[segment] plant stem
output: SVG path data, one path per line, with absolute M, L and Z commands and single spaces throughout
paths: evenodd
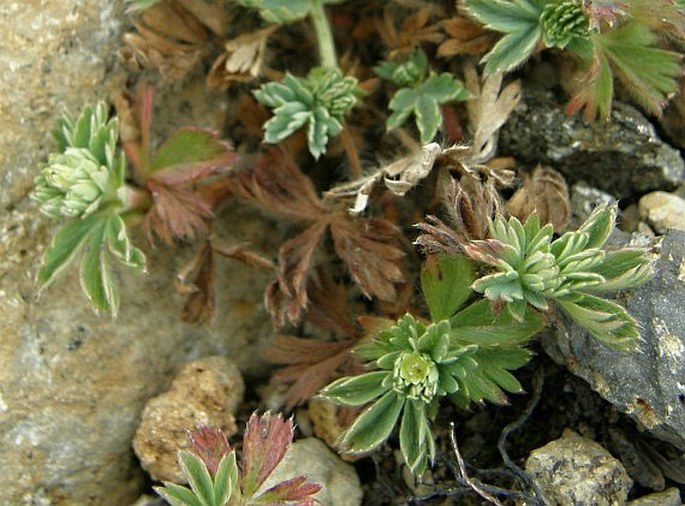
M 311 4 L 310 15 L 315 29 L 319 51 L 320 58 L 322 67 L 332 69 L 338 68 L 336 52 L 333 38 L 329 22 L 325 11 L 323 5 L 320 0 L 311 0 Z

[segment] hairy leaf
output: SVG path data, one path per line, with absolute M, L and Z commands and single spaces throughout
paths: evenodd
M 506 34 L 481 61 L 486 63 L 485 74 L 489 75 L 499 72 L 507 72 L 522 64 L 531 54 L 542 35 L 542 31 L 539 20 L 545 2 L 541 0 L 467 0 L 466 5 L 467 11 L 487 27 Z
M 242 491 L 245 498 L 252 498 L 260 487 L 281 461 L 292 441 L 294 429 L 292 420 L 284 420 L 279 416 L 274 416 L 267 413 L 259 417 L 255 413 L 249 419 L 244 437 L 243 448 L 243 464 Z
M 631 350 L 635 348 L 640 337 L 636 322 L 622 307 L 615 303 L 589 294 L 583 294 L 569 300 L 557 300 L 562 309 L 578 323 L 585 328 L 595 337 L 601 341 L 615 348 L 623 350 Z
M 332 383 L 322 390 L 320 395 L 338 404 L 349 406 L 357 406 L 362 405 L 384 394 L 389 390 L 389 387 L 383 385 L 383 380 L 389 375 L 387 370 L 371 372 L 357 376 L 342 378 Z
M 405 401 L 396 391 L 390 390 L 360 415 L 344 434 L 341 445 L 345 450 L 355 453 L 362 453 L 372 450 L 388 438 L 395 426 L 404 405 Z
M 449 319 L 454 338 L 461 342 L 489 346 L 500 345 L 504 346 L 526 342 L 543 328 L 542 322 L 538 316 L 528 310 L 521 322 L 517 321 L 506 311 L 494 312 L 488 300 L 480 300 L 470 305 Z

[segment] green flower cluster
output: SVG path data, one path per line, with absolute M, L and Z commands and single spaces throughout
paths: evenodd
M 576 37 L 585 38 L 589 37 L 590 33 L 590 25 L 589 20 L 582 6 L 577 2 L 573 0 L 568 0 L 557 4 L 551 3 L 545 5 L 540 16 L 540 22 L 542 29 L 542 35 L 543 41 L 547 47 L 557 47 L 563 49 Z
M 103 102 L 94 107 L 86 107 L 76 121 L 67 116 L 63 117 L 59 125 L 59 129 L 54 133 L 59 151 L 50 155 L 47 164 L 35 180 L 35 188 L 30 197 L 38 203 L 42 212 L 52 217 L 66 216 L 71 218 L 88 216 L 112 201 L 118 201 L 117 192 L 124 184 L 125 157 L 117 155 L 116 146 L 118 138 L 118 124 L 116 119 L 108 120 L 107 107 Z

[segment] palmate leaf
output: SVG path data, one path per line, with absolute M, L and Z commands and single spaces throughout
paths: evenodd
M 473 402 L 480 403 L 487 400 L 496 404 L 507 404 L 507 397 L 504 391 L 515 393 L 522 391 L 520 384 L 509 371 L 520 368 L 528 362 L 531 356 L 531 352 L 521 347 L 481 347 L 473 354 L 461 361 L 454 367 L 460 367 L 464 370 L 457 378 L 459 389 L 450 395 L 450 399 L 458 406 L 465 409 Z
M 486 76 L 501 71 L 505 72 L 511 70 L 524 62 L 531 54 L 542 35 L 542 30 L 539 19 L 543 8 L 546 3 L 542 0 L 467 0 L 466 7 L 469 13 L 488 28 L 501 32 L 506 34 L 482 60 L 486 65 L 484 71 Z
M 421 282 L 423 294 L 433 321 L 438 321 L 450 318 L 461 307 L 471 294 L 470 286 L 474 277 L 474 269 L 472 261 L 462 255 L 436 255 L 431 257 L 424 263 L 421 273 Z
M 580 294 L 567 300 L 558 300 L 559 305 L 569 316 L 586 329 L 597 339 L 615 348 L 622 350 L 631 350 L 635 348 L 640 337 L 636 322 L 622 307 L 615 303 L 589 294 Z
M 503 346 L 524 343 L 530 339 L 543 328 L 543 324 L 539 316 L 531 311 L 526 311 L 522 320 L 517 322 L 508 311 L 493 312 L 490 302 L 486 300 L 481 300 L 472 304 L 449 319 L 452 329 L 452 334 L 457 341 L 467 344 L 476 344 L 482 346 L 488 346 L 499 345 Z
M 645 26 L 637 23 L 629 23 L 619 28 L 605 33 L 595 38 L 595 42 L 598 47 L 606 56 L 611 65 L 612 69 L 632 98 L 649 112 L 656 115 L 660 115 L 669 95 L 676 92 L 678 88 L 677 79 L 681 72 L 680 65 L 680 57 L 677 53 L 652 47 L 658 40 L 657 36 Z
M 636 287 L 649 280 L 653 273 L 649 259 L 644 250 L 636 249 L 623 249 L 616 251 L 608 252 L 605 256 L 601 264 L 592 271 L 604 277 L 604 282 L 596 286 L 585 288 L 585 291 L 592 292 L 607 292 Z
M 80 278 L 81 286 L 95 312 L 108 311 L 116 316 L 119 304 L 118 290 L 112 276 L 109 256 L 111 255 L 122 264 L 139 272 L 145 272 L 145 257 L 141 250 L 134 247 L 128 238 L 123 220 L 119 215 L 108 213 L 97 213 L 72 222 L 62 228 L 56 235 L 51 246 L 45 254 L 43 265 L 38 274 L 38 280 L 44 288 L 51 284 L 64 267 L 74 259 L 78 252 L 84 249 L 80 267 Z
M 178 457 L 184 475 L 188 480 L 188 482 L 193 492 L 200 500 L 204 506 L 215 506 L 213 481 L 211 476 L 205 465 L 199 457 L 187 451 L 181 450 Z
M 390 387 L 383 385 L 383 381 L 388 377 L 389 373 L 387 370 L 375 371 L 357 376 L 347 377 L 338 379 L 319 392 L 321 396 L 338 404 L 349 406 L 357 406 L 365 404 L 382 395 L 388 391 Z

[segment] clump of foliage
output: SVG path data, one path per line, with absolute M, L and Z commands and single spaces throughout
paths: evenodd
M 685 35 L 685 14 L 682 8 L 670 0 L 601 1 L 557 0 L 466 0 L 466 7 L 469 13 L 488 28 L 505 34 L 484 58 L 486 74 L 514 69 L 530 57 L 541 42 L 545 48 L 557 48 L 569 52 L 579 61 L 578 89 L 568 106 L 571 113 L 584 107 L 586 118 L 591 119 L 598 115 L 608 118 L 614 93 L 614 76 L 618 79 L 634 100 L 651 113 L 659 115 L 669 96 L 677 91 L 677 78 L 680 74 L 680 54 L 657 47 L 659 35 L 668 34 L 681 38 Z
M 191 431 L 189 435 L 191 450 L 179 450 L 178 460 L 190 488 L 167 482 L 161 487 L 155 487 L 156 491 L 173 506 L 224 506 L 273 505 L 312 506 L 319 503 L 313 496 L 320 490 L 321 485 L 308 481 L 304 474 L 276 484 L 264 491 L 259 490 L 284 457 L 292 441 L 294 431 L 292 420 L 283 420 L 280 416 L 267 413 L 259 417 L 254 413 L 248 421 L 242 444 L 242 465 L 238 464 L 237 451 L 230 446 L 225 435 L 220 430 L 205 427 Z

